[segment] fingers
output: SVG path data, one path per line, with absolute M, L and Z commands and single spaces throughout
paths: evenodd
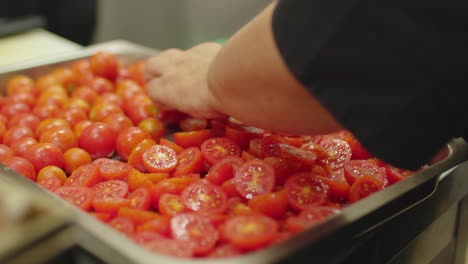
M 180 55 L 184 51 L 177 49 L 169 49 L 162 52 L 158 55 L 153 57 L 148 60 L 145 66 L 145 81 L 149 81 L 153 78 L 159 77 L 166 71 L 168 67 L 175 64 L 175 62 Z

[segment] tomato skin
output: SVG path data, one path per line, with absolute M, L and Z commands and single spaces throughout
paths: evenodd
M 96 184 L 92 187 L 94 194 L 93 200 L 101 200 L 109 198 L 126 198 L 128 194 L 128 189 L 129 191 L 128 185 L 126 182 L 119 180 L 109 180 L 107 181 L 103 181 Z
M 192 249 L 188 246 L 186 242 L 174 239 L 164 238 L 165 239 L 160 239 L 152 241 L 146 244 L 144 247 L 154 252 L 165 255 L 181 258 L 189 258 L 193 257 L 193 253 Z
M 141 128 L 147 132 L 153 140 L 157 142 L 165 135 L 166 131 L 164 124 L 159 119 L 150 117 L 141 121 L 138 125 L 139 128 Z
M 264 136 L 262 141 L 261 144 L 261 157 L 279 157 L 281 153 L 280 149 L 279 144 L 288 144 L 289 142 L 285 139 L 282 137 L 278 135 L 268 135 Z
M 185 132 L 194 131 L 205 129 L 206 129 L 208 125 L 208 121 L 207 119 L 203 119 L 191 117 L 187 117 L 182 119 L 179 121 L 179 126 L 181 130 Z
M 349 195 L 349 192 L 350 186 L 346 180 L 345 176 L 344 175 L 344 169 L 339 169 L 332 172 L 329 177 L 324 177 L 325 181 L 326 181 L 330 188 L 329 190 L 330 198 L 337 200 L 347 199 Z
M 222 183 L 223 184 L 221 186 L 222 190 L 226 193 L 228 197 L 240 197 L 240 195 L 236 188 L 234 183 L 234 179 L 232 178 Z
M 100 104 L 94 104 L 91 108 L 89 112 L 89 118 L 92 122 L 93 121 L 103 122 L 104 119 L 113 114 L 123 114 L 123 111 L 117 104 L 102 103 Z
M 114 54 L 104 51 L 100 51 L 93 55 L 92 55 L 89 61 L 91 71 L 96 75 L 104 77 L 113 81 L 118 77 L 119 71 L 120 66 L 117 58 Z
M 13 94 L 17 92 L 29 91 L 33 92 L 35 91 L 34 86 L 34 80 L 31 78 L 25 75 L 19 74 L 21 75 L 16 75 L 9 79 L 6 85 L 6 94 L 9 95 Z
M 19 156 L 23 157 L 25 152 L 28 151 L 28 148 L 33 145 L 37 143 L 38 143 L 37 140 L 31 137 L 24 137 L 12 143 L 10 147 L 14 152 L 17 156 Z
M 130 200 L 130 204 L 131 208 L 139 209 L 144 210 L 149 210 L 151 207 L 151 194 L 148 188 L 142 187 L 140 187 L 128 195 L 128 199 Z
M 70 203 L 85 211 L 89 211 L 91 208 L 91 202 L 93 195 L 93 193 L 91 189 L 86 187 L 66 186 L 65 186 L 58 188 L 55 192 L 58 196 Z
M 137 127 L 130 127 L 118 132 L 116 143 L 116 148 L 117 152 L 122 160 L 126 161 L 131 153 L 134 147 L 136 147 L 142 140 L 146 139 L 150 139 L 152 137 L 146 131 L 141 128 Z
M 18 103 L 7 103 L 2 106 L 1 111 L 0 113 L 9 119 L 16 115 L 23 113 L 27 113 L 31 111 L 29 106 L 25 103 L 20 103 L 22 102 Z
M 152 182 L 142 173 L 137 170 L 132 168 L 129 172 L 127 176 L 127 181 L 129 185 L 131 191 L 133 191 L 141 187 L 150 188 L 153 186 Z
M 88 164 L 92 162 L 92 159 L 88 152 L 80 148 L 71 148 L 64 152 L 65 167 L 65 171 L 69 174 L 72 174 L 75 170 L 84 165 Z
M 254 127 L 242 124 L 228 123 L 225 127 L 225 137 L 229 138 L 233 140 L 240 145 L 242 149 L 247 149 L 252 138 L 261 138 L 263 135 L 264 131 L 265 130 Z
M 206 174 L 205 179 L 217 185 L 222 185 L 226 181 L 233 178 L 236 170 L 244 163 L 243 159 L 236 156 L 226 156 L 221 160 L 213 165 L 209 170 L 207 176 Z
M 9 158 L 2 162 L 3 164 L 16 172 L 21 175 L 33 181 L 36 181 L 36 172 L 32 164 L 27 160 L 21 157 L 14 156 L 14 157 Z
M 52 192 L 54 192 L 59 188 L 63 186 L 61 180 L 57 178 L 52 177 L 48 177 L 50 178 L 47 178 L 40 180 L 37 181 L 38 185 Z
M 383 189 L 383 183 L 376 178 L 372 176 L 365 175 L 361 177 L 360 177 L 352 184 L 349 192 L 349 196 L 348 200 L 350 203 L 354 203 L 370 195 L 370 194 L 374 193 Z
M 294 233 L 301 232 L 308 228 L 310 228 L 318 224 L 326 219 L 331 216 L 339 213 L 339 210 L 333 207 L 321 206 L 317 207 L 311 207 L 307 208 L 300 212 L 298 216 L 289 217 L 286 222 L 287 230 Z
M 202 155 L 200 149 L 196 147 L 190 147 L 179 153 L 177 156 L 178 163 L 173 173 L 172 172 L 173 176 L 178 176 L 191 173 L 198 173 L 201 171 L 202 159 Z
M 93 186 L 100 181 L 100 174 L 98 166 L 94 164 L 90 163 L 82 166 L 75 170 L 67 179 L 64 184 L 64 186 L 82 186 L 89 187 Z
M 188 243 L 193 250 L 195 254 L 199 254 L 201 255 L 209 253 L 214 247 L 219 238 L 219 234 L 215 227 L 203 216 L 198 214 L 192 213 L 183 213 L 173 216 L 170 222 L 172 237 L 178 240 Z
M 9 147 L 3 144 L 0 144 L 0 163 L 1 163 L 9 158 L 14 156 L 15 154 L 15 152 Z
M 125 114 L 119 113 L 115 113 L 107 116 L 102 122 L 108 124 L 112 129 L 118 133 L 123 130 L 128 128 L 134 126 L 134 125 L 130 118 L 128 118 Z
M 64 168 L 65 163 L 63 153 L 60 148 L 50 143 L 37 143 L 30 146 L 27 151 L 23 154 L 23 157 L 30 161 L 34 167 L 36 171 L 40 171 L 43 167 L 51 165 L 56 166 L 60 168 Z
M 110 157 L 114 152 L 116 144 L 117 134 L 110 126 L 104 123 L 99 122 L 95 122 L 90 125 L 83 130 L 81 135 L 79 138 L 79 147 L 87 151 L 93 159 L 104 158 Z
M 203 130 L 192 131 L 188 132 L 177 132 L 173 134 L 173 137 L 176 144 L 184 148 L 193 147 L 200 147 L 203 142 L 208 139 L 212 137 L 212 133 L 211 130 L 207 129 L 203 129 Z
M 8 127 L 10 128 L 16 126 L 20 126 L 27 127 L 33 131 L 35 131 L 36 128 L 40 121 L 39 117 L 31 113 L 23 113 L 13 116 L 8 122 Z
M 163 180 L 153 185 L 150 190 L 151 192 L 152 197 L 153 207 L 157 209 L 159 201 L 161 195 L 164 193 L 169 193 L 173 194 L 180 195 L 185 188 L 190 184 L 193 182 L 197 181 L 199 179 L 193 178 L 183 177 L 185 178 L 171 178 Z
M 63 119 L 70 123 L 71 125 L 72 126 L 73 126 L 79 122 L 85 120 L 87 120 L 87 112 L 84 110 L 80 108 L 67 108 L 69 109 L 64 109 L 58 116 L 58 117 Z
M 159 145 L 153 145 L 146 150 L 143 155 L 143 162 L 146 169 L 150 172 L 160 173 L 161 172 L 169 172 L 173 171 L 176 167 L 178 162 L 176 152 L 170 148 L 165 146 Z
M 47 143 L 51 143 L 55 145 L 60 148 L 64 152 L 68 150 L 68 149 L 78 147 L 78 138 L 74 132 L 71 128 L 65 127 L 55 127 L 44 131 L 39 138 L 39 142 Z
M 98 165 L 101 177 L 102 178 L 106 180 L 126 180 L 129 173 L 132 168 L 130 164 L 117 160 L 105 158 L 101 158 L 93 161 L 94 164 Z
M 37 126 L 36 125 L 35 134 L 38 139 L 42 134 L 44 132 L 47 130 L 58 127 L 62 127 L 71 128 L 70 124 L 65 120 L 60 118 L 46 118 L 48 119 L 41 120 Z
M 93 104 L 96 99 L 99 95 L 97 92 L 88 86 L 80 86 L 73 90 L 73 91 L 71 94 L 72 98 L 78 98 L 83 100 L 89 104 Z
M 27 127 L 16 126 L 8 129 L 3 135 L 3 144 L 10 146 L 16 141 L 26 137 L 30 137 L 34 138 L 35 136 L 34 132 L 29 128 Z
M 125 217 L 132 220 L 136 225 L 140 225 L 146 222 L 156 219 L 160 217 L 160 215 L 154 212 L 126 207 L 121 207 L 118 212 L 118 216 Z
M 132 237 L 135 231 L 135 224 L 129 219 L 125 217 L 119 216 L 115 217 L 115 218 L 108 222 L 108 225 L 112 227 L 118 231 L 122 233 L 128 237 Z
M 234 183 L 235 187 L 242 197 L 247 199 L 251 199 L 256 196 L 266 193 L 270 192 L 273 190 L 275 182 L 274 169 L 267 163 L 262 160 L 257 159 L 250 161 L 246 162 L 240 166 L 238 170 L 235 173 L 234 179 Z
M 242 151 L 239 145 L 231 139 L 223 137 L 216 138 L 211 138 L 204 141 L 201 146 L 201 150 L 203 155 L 203 158 L 207 161 L 209 165 L 212 165 L 219 161 L 223 158 L 227 156 L 240 156 Z
M 407 178 L 415 173 L 414 171 L 407 170 L 398 168 L 391 165 L 386 165 L 385 168 L 386 173 L 388 181 L 391 184 L 395 183 Z
M 194 182 L 187 186 L 182 192 L 181 197 L 185 207 L 191 211 L 197 212 L 214 213 L 220 213 L 224 212 L 227 208 L 227 196 L 222 189 L 218 186 L 213 184 L 206 180 L 202 179 Z
M 172 149 L 178 154 L 184 150 L 184 148 L 171 141 L 164 138 L 161 138 L 159 142 L 160 145 L 163 145 L 168 147 Z
M 137 232 L 146 231 L 150 231 L 155 232 L 167 237 L 170 236 L 171 231 L 170 226 L 170 217 L 165 216 L 161 216 L 157 218 L 149 221 L 148 221 L 143 224 L 138 226 L 137 228 Z
M 130 202 L 129 200 L 125 198 L 115 197 L 107 197 L 109 198 L 99 199 L 93 199 L 92 202 L 92 206 L 96 212 L 105 213 L 107 213 L 113 216 L 117 215 L 120 208 L 124 207 L 128 207 L 130 206 Z
M 324 204 L 328 200 L 329 194 L 329 187 L 322 177 L 316 176 L 310 173 L 304 172 L 292 175 L 287 179 L 284 187 L 288 193 L 288 197 L 290 205 L 295 209 L 300 210 L 309 206 L 316 206 Z
M 37 173 L 37 180 L 38 182 L 44 180 L 48 178 L 55 178 L 59 179 L 61 184 L 63 184 L 67 178 L 66 174 L 65 173 L 61 168 L 54 166 L 46 166 Z
M 105 213 L 92 212 L 89 214 L 95 217 L 101 221 L 105 223 L 106 223 L 110 221 L 112 217 L 111 214 Z
M 271 243 L 275 238 L 278 233 L 278 225 L 276 221 L 266 216 L 260 215 L 242 215 L 240 216 L 235 216 L 227 220 L 224 231 L 224 237 L 226 237 L 228 241 L 239 248 L 249 250 L 257 249 Z
M 248 201 L 248 205 L 255 211 L 263 214 L 273 218 L 278 218 L 286 212 L 289 207 L 288 194 L 284 189 L 280 191 L 268 193 L 257 196 L 252 199 Z

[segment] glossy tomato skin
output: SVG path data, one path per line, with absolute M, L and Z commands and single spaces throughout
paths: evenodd
M 90 69 L 95 75 L 104 77 L 109 79 L 113 81 L 118 77 L 119 71 L 120 66 L 117 57 L 113 54 L 105 51 L 101 51 L 91 56 L 90 61 Z
M 114 153 L 116 144 L 117 134 L 110 126 L 104 123 L 99 122 L 95 122 L 90 125 L 83 130 L 81 135 L 79 139 L 79 147 L 85 150 L 90 154 L 93 159 L 110 157 Z
M 224 237 L 231 243 L 241 249 L 251 250 L 260 248 L 272 242 L 278 233 L 278 225 L 276 221 L 269 217 L 258 214 L 253 215 L 247 215 L 235 216 L 227 220 L 224 232 Z
M 21 139 L 25 137 L 30 137 L 34 138 L 35 136 L 34 132 L 29 128 L 20 126 L 16 126 L 8 129 L 3 135 L 3 144 L 10 146 L 16 141 Z
M 348 183 L 351 185 L 355 182 L 357 178 L 367 175 L 373 176 L 383 182 L 386 176 L 385 169 L 380 167 L 372 161 L 364 160 L 350 160 L 344 164 L 344 175 Z
M 131 165 L 136 169 L 141 172 L 145 172 L 147 171 L 145 166 L 143 162 L 143 155 L 146 150 L 151 146 L 156 145 L 156 142 L 151 139 L 144 139 L 134 147 L 131 152 L 128 158 L 128 163 Z
M 217 185 L 222 185 L 226 181 L 233 178 L 235 173 L 238 169 L 245 161 L 239 157 L 235 156 L 226 156 L 221 160 L 213 165 L 209 170 L 207 176 L 206 174 L 205 179 Z
M 71 148 L 75 148 L 78 147 L 78 138 L 72 129 L 67 127 L 56 127 L 45 130 L 39 138 L 39 142 L 45 142 L 54 144 L 58 147 L 64 152 Z
M 234 184 L 237 190 L 243 197 L 247 199 L 251 199 L 256 196 L 270 192 L 273 190 L 275 183 L 274 169 L 267 163 L 262 160 L 256 159 L 243 163 L 235 173 L 234 180 Z
M 144 187 L 140 187 L 128 195 L 128 199 L 130 200 L 130 204 L 131 208 L 139 209 L 144 210 L 149 210 L 151 207 L 151 194 L 149 189 Z
M 60 148 L 53 144 L 49 143 L 37 143 L 30 146 L 27 151 L 22 155 L 32 163 L 36 171 L 40 171 L 44 167 L 51 165 L 56 166 L 60 168 L 64 168 L 65 164 L 63 153 Z
M 191 173 L 198 173 L 201 171 L 202 161 L 202 155 L 200 149 L 196 147 L 191 147 L 186 149 L 177 155 L 177 157 L 178 163 L 173 173 L 173 176 L 178 176 Z
M 31 137 L 24 137 L 12 143 L 10 147 L 15 153 L 18 157 L 19 156 L 23 157 L 24 153 L 27 151 L 29 147 L 37 143 L 38 143 L 36 139 Z
M 94 164 L 90 163 L 91 164 L 84 165 L 80 167 L 73 171 L 73 172 L 67 179 L 64 184 L 66 186 L 78 186 L 91 187 L 93 186 L 100 181 L 100 172 L 98 166 Z
M 141 128 L 132 126 L 133 127 L 126 128 L 119 132 L 116 141 L 116 148 L 117 152 L 122 160 L 126 161 L 131 153 L 134 147 L 136 147 L 139 143 L 145 139 L 149 139 L 152 137 L 146 131 Z
M 212 133 L 211 130 L 207 129 L 203 129 L 203 130 L 192 131 L 186 132 L 177 132 L 173 134 L 173 137 L 176 144 L 185 148 L 194 147 L 200 147 L 202 143 L 206 140 L 210 139 L 212 137 Z
M 12 157 L 2 162 L 4 165 L 10 168 L 21 175 L 33 181 L 36 181 L 36 172 L 32 164 L 27 160 L 21 157 Z
M 3 144 L 0 144 L 0 163 L 9 158 L 14 156 L 15 154 L 15 152 L 9 147 Z
M 70 174 L 81 166 L 88 164 L 92 162 L 92 159 L 88 152 L 80 148 L 71 148 L 64 152 L 65 170 L 68 174 Z
M 288 195 L 284 188 L 283 190 L 276 192 L 267 193 L 257 196 L 252 199 L 248 201 L 248 205 L 255 211 L 263 214 L 273 218 L 278 218 L 282 216 L 286 212 L 289 207 Z

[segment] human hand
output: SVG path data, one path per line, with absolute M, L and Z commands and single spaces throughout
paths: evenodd
M 145 75 L 148 82 L 147 89 L 149 96 L 157 103 L 165 107 L 173 108 L 199 118 L 219 118 L 225 116 L 217 110 L 217 100 L 209 88 L 207 79 L 208 70 L 213 59 L 221 48 L 221 45 L 214 43 L 203 43 L 185 51 L 177 49 L 170 49 L 163 52 L 159 55 L 149 59 L 146 64 Z

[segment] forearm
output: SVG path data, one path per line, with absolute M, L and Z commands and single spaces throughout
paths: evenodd
M 227 114 L 245 123 L 255 126 L 287 133 L 312 134 L 332 132 L 342 128 L 327 110 L 297 81 L 284 63 L 275 45 L 271 25 L 272 14 L 274 9 L 274 4 L 271 4 L 254 19 L 234 35 L 219 52 L 209 67 L 208 76 L 208 86 L 214 97 L 214 105 L 219 111 Z

